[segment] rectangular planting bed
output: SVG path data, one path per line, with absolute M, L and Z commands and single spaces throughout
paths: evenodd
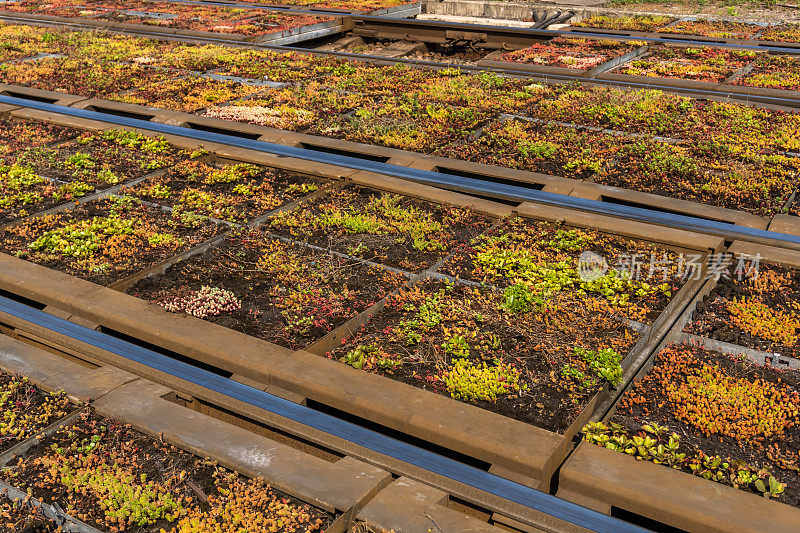
M 576 125 L 607 129 L 615 132 L 677 140 L 687 140 L 697 144 L 708 143 L 711 131 L 716 142 L 729 147 L 730 151 L 736 153 L 746 152 L 746 146 L 756 146 L 775 153 L 797 151 L 800 146 L 796 140 L 800 134 L 795 113 L 780 111 L 728 102 L 694 99 L 673 93 L 653 90 L 630 91 L 607 87 L 552 87 L 536 106 L 526 111 L 528 117 L 540 120 L 568 122 Z
M 314 128 L 331 117 L 354 111 L 357 106 L 361 113 L 371 113 L 371 100 L 361 94 L 329 92 L 323 87 L 311 87 L 307 86 L 297 87 L 292 86 L 282 89 L 268 90 L 249 98 L 232 101 L 225 105 L 211 107 L 203 112 L 204 116 L 230 121 L 246 123 L 292 131 L 304 131 L 310 128 Z
M 559 495 L 613 514 L 642 517 L 687 531 L 756 532 L 768 524 L 771 531 L 793 532 L 800 521 L 797 464 L 800 448 L 797 426 L 800 377 L 797 372 L 759 366 L 746 357 L 714 351 L 692 343 L 669 342 L 664 345 L 639 378 L 620 399 L 611 415 L 602 422 L 588 424 L 583 430 L 584 440 L 562 468 Z
M 14 164 L 6 166 L 0 166 L 0 226 L 39 212 L 45 211 L 75 200 L 93 191 L 94 187 L 90 185 L 63 183 L 48 179 L 37 174 L 28 167 Z
M 6 482 L 26 490 L 38 499 L 57 504 L 70 516 L 103 531 L 134 532 L 146 527 L 175 533 L 203 529 L 254 528 L 258 530 L 323 532 L 332 524 L 335 516 L 271 488 L 262 478 L 249 479 L 219 466 L 212 460 L 202 459 L 135 430 L 128 426 L 97 415 L 88 410 L 75 420 L 29 444 L 6 464 L 2 476 Z
M 278 214 L 266 223 L 265 227 L 276 234 L 365 260 L 416 273 L 434 266 L 454 250 L 489 227 L 491 220 L 468 209 L 442 206 L 397 195 L 385 194 L 361 188 L 346 188 L 334 191 L 294 210 Z
M 140 202 L 132 198 L 112 196 L 106 199 L 92 201 L 62 212 L 23 220 L 0 231 L 3 252 L 102 284 L 110 284 L 199 244 L 222 232 L 224 228 L 206 217 L 192 213 L 172 213 Z
M 800 24 L 794 23 L 789 23 L 785 24 L 782 24 L 770 26 L 762 33 L 759 35 L 758 39 L 762 41 L 766 41 L 791 44 L 800 43 Z
M 13 163 L 19 166 L 24 166 L 43 176 L 74 184 L 79 183 L 99 187 L 121 184 L 168 167 L 180 161 L 200 156 L 207 152 L 200 150 L 181 150 L 171 145 L 163 138 L 151 137 L 131 131 L 115 130 L 107 130 L 100 132 L 83 132 L 73 139 L 51 147 L 24 147 L 17 151 Z
M 749 246 L 743 249 L 754 259 L 730 258 L 721 262 L 719 279 L 710 280 L 703 289 L 695 305 L 690 308 L 683 320 L 683 331 L 694 341 L 729 352 L 745 353 L 756 362 L 762 364 L 771 364 L 778 368 L 800 369 L 800 292 L 797 287 L 800 282 L 800 262 L 789 254 L 775 255 L 775 248 Z
M 303 349 L 378 301 L 407 280 L 407 276 L 356 260 L 298 244 L 283 241 L 262 230 L 240 230 L 229 234 L 223 242 L 207 251 L 169 267 L 165 272 L 142 279 L 126 292 L 176 313 L 183 313 L 210 321 L 291 349 Z
M 760 57 L 750 71 L 733 81 L 733 85 L 766 89 L 775 89 L 781 91 L 800 91 L 800 61 L 797 57 L 785 55 L 770 55 Z
M 341 138 L 353 141 L 386 146 L 425 153 L 435 152 L 437 148 L 457 142 L 467 142 L 477 136 L 481 127 L 491 122 L 493 112 L 469 106 L 430 106 L 423 108 L 416 106 L 414 102 L 402 97 L 386 97 L 359 107 L 351 114 L 346 114 L 330 120 L 323 119 L 301 131 L 311 134 L 323 134 L 327 132 Z
M 44 148 L 76 137 L 82 132 L 73 128 L 57 125 L 49 122 L 6 119 L 0 119 L 0 163 L 7 165 L 11 164 L 19 153 L 25 149 L 38 148 Z
M 706 47 L 696 48 L 685 48 L 670 46 L 650 47 L 648 54 L 640 59 L 636 59 L 619 67 L 612 72 L 603 75 L 604 79 L 627 79 L 622 76 L 627 76 L 634 80 L 645 78 L 658 78 L 709 83 L 722 83 L 753 61 L 758 58 L 759 53 L 748 50 L 725 50 Z
M 589 76 L 601 70 L 609 62 L 622 62 L 633 57 L 636 52 L 641 50 L 645 43 L 634 41 L 621 41 L 597 39 L 582 39 L 557 37 L 549 41 L 541 43 L 519 50 L 497 54 L 496 60 L 490 64 L 507 62 L 516 63 L 522 66 L 530 67 L 532 71 L 556 74 L 580 74 Z M 478 64 L 486 65 L 486 59 Z
M 596 15 L 571 23 L 570 29 L 579 28 L 583 31 L 588 29 L 595 30 L 608 30 L 620 32 L 636 32 L 649 33 L 660 29 L 678 20 L 672 17 L 659 15 L 622 15 L 618 16 L 612 15 Z
M 124 187 L 121 193 L 138 199 L 170 208 L 175 213 L 192 213 L 234 223 L 243 224 L 253 222 L 277 208 L 317 191 L 324 181 L 275 169 L 244 163 L 206 158 L 201 160 L 187 160 L 179 163 L 157 176 L 148 179 L 132 187 Z
M 697 36 L 725 40 L 729 39 L 740 40 L 746 40 L 752 38 L 758 33 L 764 29 L 764 26 L 756 24 L 735 21 L 717 20 L 712 20 L 699 18 L 695 20 L 682 20 L 668 26 L 656 30 L 658 33 L 667 34 L 667 36 L 678 35 Z

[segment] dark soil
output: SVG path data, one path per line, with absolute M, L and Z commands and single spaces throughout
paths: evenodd
M 128 293 L 151 302 L 161 302 L 184 296 L 206 285 L 231 291 L 241 302 L 241 310 L 207 317 L 208 321 L 293 349 L 303 349 L 377 301 L 404 282 L 405 277 L 357 261 L 344 259 L 332 254 L 315 251 L 303 246 L 284 244 L 257 230 L 244 230 L 230 235 L 222 245 L 171 267 L 162 274 L 145 278 L 137 283 Z M 280 266 L 295 262 L 297 266 L 283 272 Z M 272 254 L 275 259 L 267 263 L 261 258 Z
M 396 58 L 400 57 L 417 60 L 444 62 L 455 65 L 475 65 L 491 51 L 467 46 L 426 44 L 418 43 L 412 47 L 413 43 L 403 41 L 381 40 L 369 39 L 365 41 L 352 41 L 347 46 L 343 46 L 337 41 L 318 47 L 322 50 L 333 50 L 350 53 Z

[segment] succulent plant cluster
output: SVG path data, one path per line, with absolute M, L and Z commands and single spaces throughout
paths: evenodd
M 158 303 L 168 311 L 178 313 L 182 312 L 198 318 L 206 318 L 210 316 L 217 316 L 221 314 L 237 311 L 241 309 L 241 301 L 230 291 L 218 287 L 204 286 L 198 290 L 191 292 L 187 297 L 177 297 L 169 301 L 162 302 Z
M 485 361 L 476 366 L 466 359 L 456 359 L 450 369 L 443 373 L 441 378 L 448 391 L 453 398 L 465 401 L 472 401 L 476 400 L 494 402 L 500 396 L 520 393 L 528 388 L 524 385 L 519 384 L 519 372 L 513 366 L 501 363 L 488 367 Z

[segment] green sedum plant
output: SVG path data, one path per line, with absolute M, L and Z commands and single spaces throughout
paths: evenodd
M 578 347 L 574 349 L 575 355 L 581 357 L 598 376 L 616 386 L 620 382 L 622 374 L 622 369 L 620 362 L 622 358 L 621 354 L 611 348 L 604 348 L 596 351 Z
M 521 392 L 524 388 L 519 384 L 520 373 L 511 365 L 497 362 L 496 366 L 489 366 L 484 362 L 476 366 L 466 359 L 457 359 L 449 370 L 442 375 L 442 380 L 451 396 L 456 399 L 467 401 L 481 400 L 491 402 L 497 401 L 498 397 Z
M 46 251 L 81 258 L 90 257 L 99 249 L 104 238 L 117 235 L 130 234 L 134 232 L 134 221 L 113 217 L 95 217 L 90 220 L 79 221 L 58 229 L 48 231 L 28 246 L 35 251 Z
M 616 452 L 624 453 L 637 459 L 651 462 L 691 473 L 705 479 L 755 491 L 767 498 L 778 497 L 783 493 L 784 487 L 768 470 L 755 468 L 740 461 L 735 461 L 716 455 L 708 455 L 700 450 L 688 450 L 682 444 L 680 435 L 675 432 L 669 433 L 668 428 L 652 423 L 641 426 L 641 430 L 634 433 L 619 424 L 612 423 L 608 426 L 601 422 L 591 422 L 583 428 L 583 440 Z
M 390 369 L 398 366 L 402 364 L 399 360 L 393 359 L 383 352 L 374 344 L 368 345 L 360 345 L 350 351 L 338 360 L 356 369 L 362 369 L 365 365 L 370 363 L 382 369 Z

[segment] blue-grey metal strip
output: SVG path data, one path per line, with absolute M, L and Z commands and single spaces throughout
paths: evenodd
M 765 241 L 779 246 L 787 244 L 800 245 L 800 236 L 787 234 L 683 215 L 663 212 L 642 208 L 609 203 L 531 189 L 520 186 L 498 183 L 395 165 L 261 141 L 240 138 L 235 136 L 158 123 L 134 118 L 124 117 L 19 98 L 0 95 L 0 102 L 70 116 L 110 123 L 115 125 L 150 130 L 161 134 L 178 136 L 206 142 L 233 146 L 281 156 L 384 174 L 444 188 L 486 196 L 510 199 L 521 202 L 528 201 L 561 207 L 572 208 L 589 212 L 721 236 L 731 240 L 737 239 Z
M 84 327 L 7 298 L 0 296 L 0 310 L 17 318 L 114 354 L 156 370 L 262 409 L 376 452 L 424 469 L 445 477 L 598 533 L 645 533 L 647 530 L 495 475 L 412 445 L 375 432 L 229 379 L 89 328 Z

